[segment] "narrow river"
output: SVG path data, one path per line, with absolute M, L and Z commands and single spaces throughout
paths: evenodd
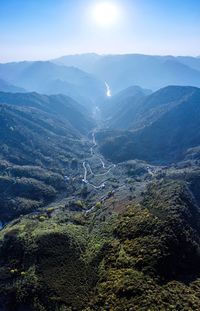
M 106 88 L 106 93 L 107 97 L 111 97 L 112 95 L 110 87 L 107 82 L 105 82 Z
M 112 169 L 116 167 L 114 164 L 106 168 L 105 164 L 102 158 L 102 157 L 95 153 L 95 149 L 97 146 L 97 144 L 95 136 L 95 132 L 92 133 L 92 138 L 93 146 L 90 148 L 91 156 L 96 156 L 99 160 L 101 163 L 104 170 L 106 170 L 107 171 L 101 174 L 94 174 L 94 172 L 92 170 L 90 165 L 86 160 L 83 162 L 84 176 L 83 180 L 82 180 L 84 183 L 89 185 L 96 189 L 104 188 L 105 186 L 105 182 L 98 186 L 96 186 L 92 184 L 87 180 L 88 170 L 89 168 L 90 173 L 94 176 L 99 177 L 97 176 L 102 176 L 102 177 L 108 174 Z M 111 97 L 112 96 L 110 87 L 106 81 L 105 80 L 106 92 L 107 97 Z M 95 109 L 95 116 L 98 112 L 99 114 L 99 109 L 97 106 Z

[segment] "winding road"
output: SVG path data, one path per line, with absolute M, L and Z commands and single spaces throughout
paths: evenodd
M 106 169 L 106 173 L 96 174 L 92 171 L 92 169 L 89 163 L 87 163 L 85 159 L 85 161 L 83 161 L 84 175 L 84 177 L 82 181 L 86 184 L 90 185 L 91 186 L 95 189 L 100 189 L 105 188 L 105 181 L 101 183 L 101 184 L 97 186 L 89 182 L 87 178 L 88 173 L 88 169 L 93 176 L 98 177 L 105 176 L 110 173 L 111 170 L 117 166 L 113 164 L 107 168 L 106 167 L 105 163 L 101 157 L 95 153 L 94 149 L 97 145 L 95 134 L 95 132 L 92 133 L 92 138 L 93 146 L 90 148 L 91 154 L 94 158 L 95 155 L 100 161 L 103 169 Z

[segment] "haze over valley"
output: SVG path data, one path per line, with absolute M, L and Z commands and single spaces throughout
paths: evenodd
M 9 4 L 3 0 L 0 15 L 0 35 L 4 44 L 0 55 L 0 311 L 194 311 L 200 311 L 200 59 L 196 42 L 199 19 L 196 15 L 200 5 L 194 0 L 189 3 L 176 1 L 160 4 L 153 0 L 129 1 L 112 0 L 104 1 L 77 0 L 76 5 L 71 1 L 44 2 L 19 0 Z M 174 31 L 177 24 L 183 32 Z

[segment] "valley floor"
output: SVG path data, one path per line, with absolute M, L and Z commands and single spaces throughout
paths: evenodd
M 48 144 L 42 150 L 44 142 L 42 140 L 39 166 L 37 160 L 35 165 L 13 165 L 3 159 L 0 163 L 1 174 L 0 183 L 3 190 L 1 216 L 3 227 L 0 233 L 0 310 L 11 311 L 167 311 L 173 310 L 182 311 L 200 311 L 200 207 L 199 203 L 200 171 L 200 161 L 192 158 L 166 166 L 156 166 L 140 160 L 131 160 L 113 164 L 100 153 L 98 138 L 98 129 L 90 131 L 89 138 L 72 136 L 66 138 L 66 133 L 59 128 L 59 147 L 54 143 L 56 134 L 52 134 L 51 147 L 47 155 Z M 46 166 L 42 168 L 43 160 Z

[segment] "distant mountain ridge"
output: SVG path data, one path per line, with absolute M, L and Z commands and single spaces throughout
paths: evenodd
M 106 96 L 106 90 L 105 83 L 91 74 L 86 73 L 79 69 L 74 67 L 68 67 L 60 65 L 57 65 L 49 61 L 37 61 L 35 62 L 22 62 L 16 63 L 0 64 L 0 78 L 4 79 L 9 82 L 25 89 L 30 92 L 34 91 L 40 93 L 49 95 L 54 94 L 62 94 L 70 96 L 81 103 L 86 106 L 94 106 L 93 102 L 104 99 Z
M 65 65 L 74 65 L 84 70 L 92 73 L 108 83 L 111 89 L 113 94 L 133 85 L 138 85 L 143 88 L 157 90 L 168 85 L 182 85 L 186 86 L 188 85 L 200 87 L 200 59 L 193 57 L 158 56 L 146 55 L 138 54 L 106 55 L 82 54 L 84 55 L 67 56 L 54 60 L 57 63 Z
M 127 88 L 137 85 L 145 89 L 150 89 L 154 91 L 169 85 L 190 86 L 200 87 L 200 60 L 198 57 L 166 56 L 157 56 L 137 54 L 105 55 L 100 55 L 93 53 L 87 54 L 71 55 L 48 61 L 21 62 L 17 63 L 0 64 L 0 78 L 28 91 L 34 91 L 48 95 L 53 94 L 64 94 L 72 97 L 86 106 L 93 107 L 102 103 L 106 98 L 106 84 L 107 82 L 113 95 Z
M 2 79 L 0 79 L 0 91 L 5 92 L 9 92 L 14 93 L 20 92 L 22 93 L 27 91 L 23 88 L 21 88 L 11 84 L 6 81 Z

